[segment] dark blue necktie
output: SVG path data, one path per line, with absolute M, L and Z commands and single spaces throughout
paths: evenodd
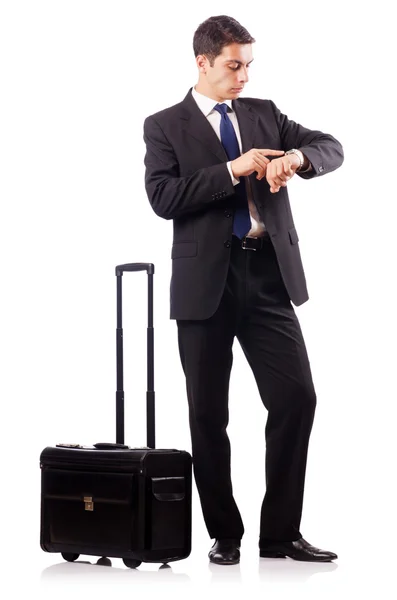
M 240 177 L 240 183 L 235 185 L 235 192 L 237 196 L 237 205 L 233 222 L 233 233 L 241 238 L 248 233 L 251 228 L 251 223 L 245 184 L 244 177 Z M 221 136 L 221 142 L 225 150 L 229 160 L 233 160 L 240 156 L 240 150 L 236 134 L 232 123 L 227 114 L 227 104 L 223 103 L 214 106 L 214 109 L 221 114 L 220 132 Z

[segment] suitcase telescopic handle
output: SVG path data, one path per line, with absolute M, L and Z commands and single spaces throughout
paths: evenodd
M 146 270 L 148 277 L 148 316 L 147 339 L 147 389 L 146 398 L 147 420 L 147 446 L 151 448 L 155 448 L 155 403 L 154 380 L 154 339 L 153 316 L 153 286 L 154 264 L 150 263 L 130 263 L 128 264 L 118 265 L 115 270 L 117 279 L 117 318 L 116 341 L 117 386 L 116 395 L 116 443 L 120 444 L 124 444 L 124 401 L 123 378 L 123 339 L 122 316 L 122 281 L 123 271 L 132 272 Z
M 153 274 L 154 272 L 154 264 L 150 263 L 128 263 L 130 264 L 125 264 L 116 266 L 116 276 L 123 273 L 125 271 L 132 272 L 146 270 L 148 274 Z

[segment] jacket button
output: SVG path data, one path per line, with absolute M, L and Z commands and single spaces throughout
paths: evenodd
M 228 211 L 226 210 L 224 214 L 225 214 L 225 217 L 229 218 L 233 215 Z
M 230 248 L 231 246 L 231 242 L 230 240 L 226 240 L 224 243 L 224 245 L 226 248 Z

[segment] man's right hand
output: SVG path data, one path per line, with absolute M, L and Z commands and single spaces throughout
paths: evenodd
M 253 148 L 231 162 L 232 173 L 237 178 L 241 176 L 247 176 L 251 174 L 255 171 L 257 172 L 257 179 L 261 179 L 265 176 L 267 164 L 271 161 L 265 156 L 275 156 L 279 157 L 285 154 L 283 150 L 259 149 Z

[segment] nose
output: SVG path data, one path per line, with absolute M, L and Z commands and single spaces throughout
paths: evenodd
M 239 70 L 239 75 L 240 75 L 239 79 L 239 83 L 242 84 L 248 82 L 248 71 L 246 67 L 241 66 L 241 67 Z

